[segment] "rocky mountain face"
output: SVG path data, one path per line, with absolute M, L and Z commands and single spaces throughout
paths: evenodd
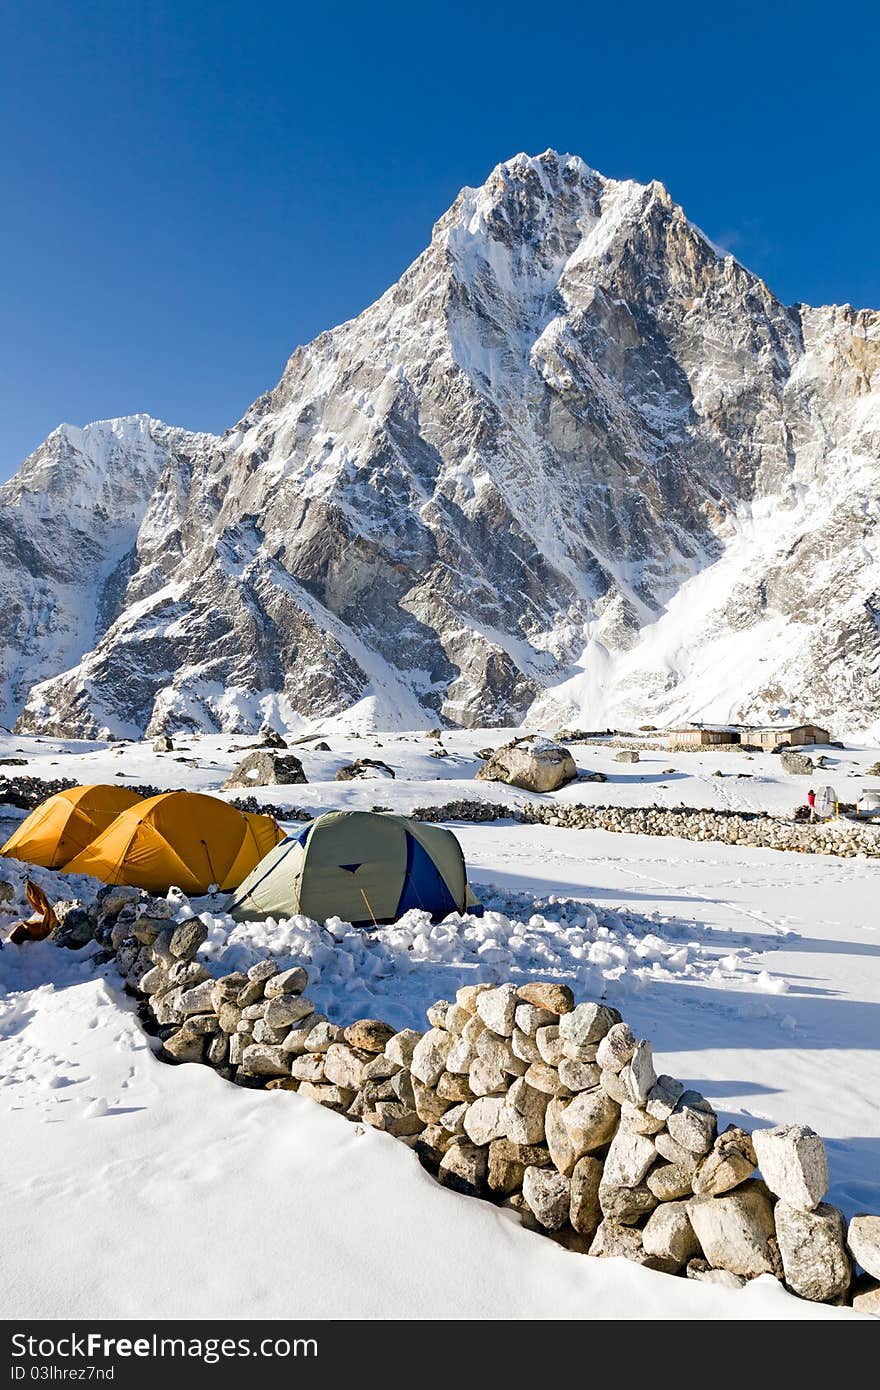
M 429 247 L 382 298 L 360 315 L 293 353 L 281 380 L 219 441 L 143 423 L 136 448 L 119 435 L 112 491 L 132 499 L 126 530 L 90 531 L 86 611 L 46 645 L 33 635 L 45 602 L 80 573 L 80 531 L 56 536 L 57 581 L 31 540 L 40 497 L 23 489 L 58 431 L 3 491 L 4 547 L 18 545 L 12 584 L 25 640 L 6 635 L 9 703 L 22 702 L 21 728 L 75 735 L 151 733 L 185 727 L 251 730 L 267 716 L 290 727 L 340 714 L 352 726 L 619 723 L 810 715 L 841 731 L 874 723 L 880 695 L 880 313 L 781 305 L 762 282 L 708 241 L 659 185 L 607 180 L 577 158 L 550 153 L 500 164 L 480 189 L 464 189 L 436 226 Z M 41 523 L 70 509 L 49 492 Z M 166 461 L 150 475 L 146 435 Z
M 75 665 L 104 635 L 124 607 L 136 562 L 135 541 L 153 491 L 173 487 L 175 478 L 185 475 L 194 455 L 210 446 L 210 436 L 189 434 L 142 415 L 92 424 L 82 429 L 62 424 L 23 464 L 16 475 L 0 489 L 0 724 L 14 722 L 34 685 Z

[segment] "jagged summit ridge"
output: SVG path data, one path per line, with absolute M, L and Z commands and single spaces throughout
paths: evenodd
M 355 725 L 467 724 L 759 716 L 787 707 L 851 728 L 871 723 L 880 687 L 876 521 L 880 318 L 869 311 L 785 307 L 764 284 L 695 228 L 661 185 L 606 179 L 577 158 L 548 152 L 501 163 L 479 189 L 465 188 L 436 224 L 429 246 L 374 305 L 293 353 L 280 381 L 224 436 L 181 448 L 145 496 L 130 573 L 110 623 L 62 674 L 32 685 L 22 727 L 89 733 L 180 727 L 252 728 L 268 714 L 291 725 L 343 714 Z

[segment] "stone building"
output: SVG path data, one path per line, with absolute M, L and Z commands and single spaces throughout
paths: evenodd
M 668 743 L 671 748 L 695 748 L 740 743 L 740 734 L 731 727 L 696 724 L 692 724 L 668 731 Z
M 811 722 L 802 724 L 791 726 L 742 726 L 739 731 L 739 741 L 769 751 L 781 745 L 801 746 L 829 744 L 832 736 L 828 730 Z

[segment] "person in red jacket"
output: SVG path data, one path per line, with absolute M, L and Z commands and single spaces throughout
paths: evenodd
M 814 789 L 810 789 L 807 794 L 807 801 L 810 811 L 810 821 L 813 822 L 816 818 L 815 808 L 816 794 Z

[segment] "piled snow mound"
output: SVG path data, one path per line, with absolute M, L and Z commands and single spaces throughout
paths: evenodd
M 766 974 L 766 982 L 737 952 L 722 956 L 695 923 L 596 907 L 586 901 L 554 895 L 543 897 L 481 885 L 484 916 L 453 914 L 436 924 L 425 911 L 412 910 L 392 924 L 365 931 L 335 917 L 321 924 L 305 916 L 239 923 L 199 901 L 178 900 L 177 919 L 197 916 L 208 931 L 202 954 L 212 974 L 246 969 L 268 955 L 279 963 L 307 964 L 316 999 L 325 1013 L 343 1006 L 367 1013 L 378 1008 L 400 1027 L 414 1024 L 438 993 L 451 991 L 474 980 L 528 979 L 538 973 L 551 973 L 580 991 L 601 994 L 613 983 L 616 997 L 665 981 L 690 982 L 723 978 L 728 985 L 750 984 L 768 992 L 784 992 L 787 983 Z
M 53 902 L 73 900 L 86 904 L 93 903 L 102 885 L 95 879 L 85 875 L 69 875 L 62 872 L 23 862 L 13 858 L 1 858 L 0 863 L 0 883 L 8 884 L 12 892 L 0 894 L 7 901 L 0 901 L 0 913 L 5 913 L 10 921 L 22 916 L 29 916 L 33 910 L 28 903 L 25 890 L 26 881 L 30 880 L 40 887 Z M 0 928 L 5 924 L 0 915 Z
M 421 910 L 410 910 L 394 923 L 366 930 L 334 917 L 322 924 L 306 916 L 239 923 L 218 908 L 214 898 L 190 899 L 173 888 L 161 906 L 178 924 L 198 918 L 207 935 L 201 953 L 207 970 L 216 977 L 230 970 L 245 970 L 267 956 L 282 966 L 303 963 L 309 968 L 315 998 L 325 1013 L 342 1008 L 368 1013 L 377 1009 L 398 1026 L 414 1026 L 434 999 L 478 978 L 497 982 L 551 973 L 578 991 L 601 995 L 612 987 L 616 999 L 666 983 L 689 984 L 722 982 L 727 990 L 757 990 L 766 994 L 784 994 L 788 981 L 758 967 L 745 947 L 725 953 L 713 933 L 694 921 L 600 907 L 584 899 L 513 891 L 496 885 L 481 884 L 484 916 L 454 914 L 437 923 Z M 0 906 L 0 927 L 31 914 L 24 888 L 29 877 L 55 902 L 77 901 L 87 906 L 107 897 L 107 890 L 91 877 L 66 875 L 9 859 L 0 862 L 0 882 L 9 882 L 12 894 Z

